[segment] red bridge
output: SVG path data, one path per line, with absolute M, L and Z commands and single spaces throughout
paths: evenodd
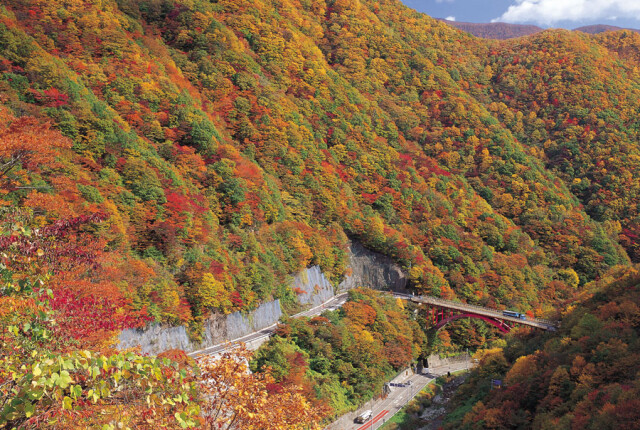
M 395 297 L 421 304 L 425 304 L 430 307 L 429 312 L 436 329 L 440 328 L 452 321 L 463 318 L 474 318 L 482 320 L 496 327 L 503 333 L 507 333 L 516 325 L 525 325 L 549 331 L 554 331 L 558 328 L 558 323 L 550 320 L 531 318 L 522 319 L 515 317 L 506 315 L 501 311 L 449 300 L 428 296 L 415 296 L 407 294 L 393 293 Z

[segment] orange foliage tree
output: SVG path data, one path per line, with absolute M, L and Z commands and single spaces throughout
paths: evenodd
M 71 141 L 67 138 L 63 137 L 58 131 L 52 130 L 50 124 L 42 123 L 34 118 L 26 117 L 17 119 L 11 115 L 3 114 L 0 117 L 7 122 L 0 126 L 0 192 L 5 194 L 17 187 L 29 187 L 29 180 L 28 176 L 19 172 L 22 169 L 29 171 L 39 171 L 42 166 L 50 166 L 60 149 L 71 148 Z
M 311 406 L 301 392 L 301 388 L 295 385 L 279 386 L 279 390 L 269 390 L 275 381 L 268 371 L 256 373 L 250 373 L 248 363 L 252 354 L 243 347 L 238 347 L 233 350 L 223 353 L 221 357 L 204 356 L 198 359 L 200 392 L 205 402 L 203 406 L 204 428 L 214 430 L 289 430 L 320 429 L 318 422 L 322 412 Z

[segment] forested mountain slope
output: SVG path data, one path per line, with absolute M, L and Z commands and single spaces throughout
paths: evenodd
M 344 248 L 347 234 L 403 263 L 418 290 L 485 303 L 537 309 L 569 294 L 580 284 L 595 278 L 610 266 L 629 262 L 619 243 L 635 253 L 636 209 L 629 201 L 634 196 L 636 59 L 611 53 L 637 44 L 636 35 L 624 33 L 594 37 L 563 32 L 546 32 L 528 39 L 500 44 L 476 40 L 395 2 L 302 2 L 109 1 L 100 3 L 12 0 L 2 7 L 1 42 L 4 133 L 20 141 L 31 129 L 9 125 L 24 116 L 51 123 L 52 131 L 69 140 L 55 161 L 48 160 L 31 169 L 27 163 L 3 175 L 4 203 L 34 209 L 39 224 L 98 211 L 108 214 L 108 226 L 95 234 L 104 241 L 107 263 L 90 275 L 114 283 L 135 309 L 145 307 L 157 319 L 189 321 L 213 307 L 226 311 L 249 308 L 274 295 L 292 303 L 293 295 L 285 286 L 286 275 L 315 262 L 337 279 L 344 269 Z
M 402 264 L 416 292 L 549 316 L 606 273 L 640 259 L 638 111 L 640 35 L 626 31 L 596 35 L 550 30 L 525 38 L 501 42 L 477 39 L 393 1 L 193 0 L 5 0 L 0 7 L 0 246 L 3 326 L 14 327 L 1 336 L 14 364 L 37 360 L 27 352 L 37 346 L 50 355 L 88 349 L 111 353 L 109 339 L 121 329 L 155 322 L 188 325 L 195 341 L 209 313 L 254 309 L 260 302 L 279 297 L 287 311 L 296 307 L 296 294 L 289 286 L 290 274 L 315 263 L 335 282 L 345 275 L 347 242 L 352 238 Z M 485 339 L 486 327 L 466 339 Z M 54 330 L 56 342 L 46 340 L 46 330 Z
M 602 429 L 614 428 L 635 429 L 640 418 L 638 374 L 640 370 L 640 346 L 638 339 L 640 316 L 639 278 L 637 269 L 628 269 L 614 273 L 588 287 L 594 295 L 584 302 L 568 308 L 558 332 L 544 336 L 535 335 L 521 336 L 510 339 L 505 348 L 485 351 L 479 367 L 456 395 L 454 403 L 457 407 L 448 418 L 445 427 L 450 429 L 563 428 Z M 491 379 L 500 379 L 504 385 L 501 389 L 491 389 Z

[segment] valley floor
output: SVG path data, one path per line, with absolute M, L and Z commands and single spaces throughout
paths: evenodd
M 458 363 L 431 368 L 428 374 L 409 374 L 393 381 L 401 383 L 411 381 L 411 385 L 404 387 L 394 387 L 386 399 L 378 399 L 369 402 L 356 411 L 344 415 L 334 422 L 325 428 L 325 430 L 374 430 L 379 428 L 401 409 L 428 384 L 439 376 L 452 372 L 465 369 L 472 367 L 471 360 Z M 373 412 L 373 419 L 363 424 L 358 424 L 354 422 L 355 418 L 360 414 L 370 408 Z

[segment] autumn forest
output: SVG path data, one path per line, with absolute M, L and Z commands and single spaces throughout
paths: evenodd
M 0 8 L 0 426 L 19 429 L 122 428 L 319 429 L 331 417 L 355 409 L 373 397 L 393 374 L 429 353 L 475 352 L 480 362 L 456 395 L 444 428 L 632 429 L 640 419 L 640 164 L 640 34 L 628 31 L 591 34 L 554 29 L 507 41 L 479 39 L 391 0 L 2 0 Z M 301 310 L 290 276 L 315 265 L 336 285 L 348 274 L 348 244 L 353 241 L 390 258 L 405 271 L 411 292 L 562 321 L 558 332 L 545 334 L 522 328 L 505 337 L 483 322 L 461 320 L 435 333 L 418 309 L 365 289 L 352 290 L 344 307 L 309 319 L 284 318 L 272 339 L 254 354 L 243 349 L 196 360 L 175 349 L 156 356 L 116 348 L 122 329 L 184 325 L 192 342 L 203 340 L 203 327 L 210 316 L 249 312 L 277 298 L 286 316 Z M 489 390 L 491 378 L 504 379 L 505 390 Z

